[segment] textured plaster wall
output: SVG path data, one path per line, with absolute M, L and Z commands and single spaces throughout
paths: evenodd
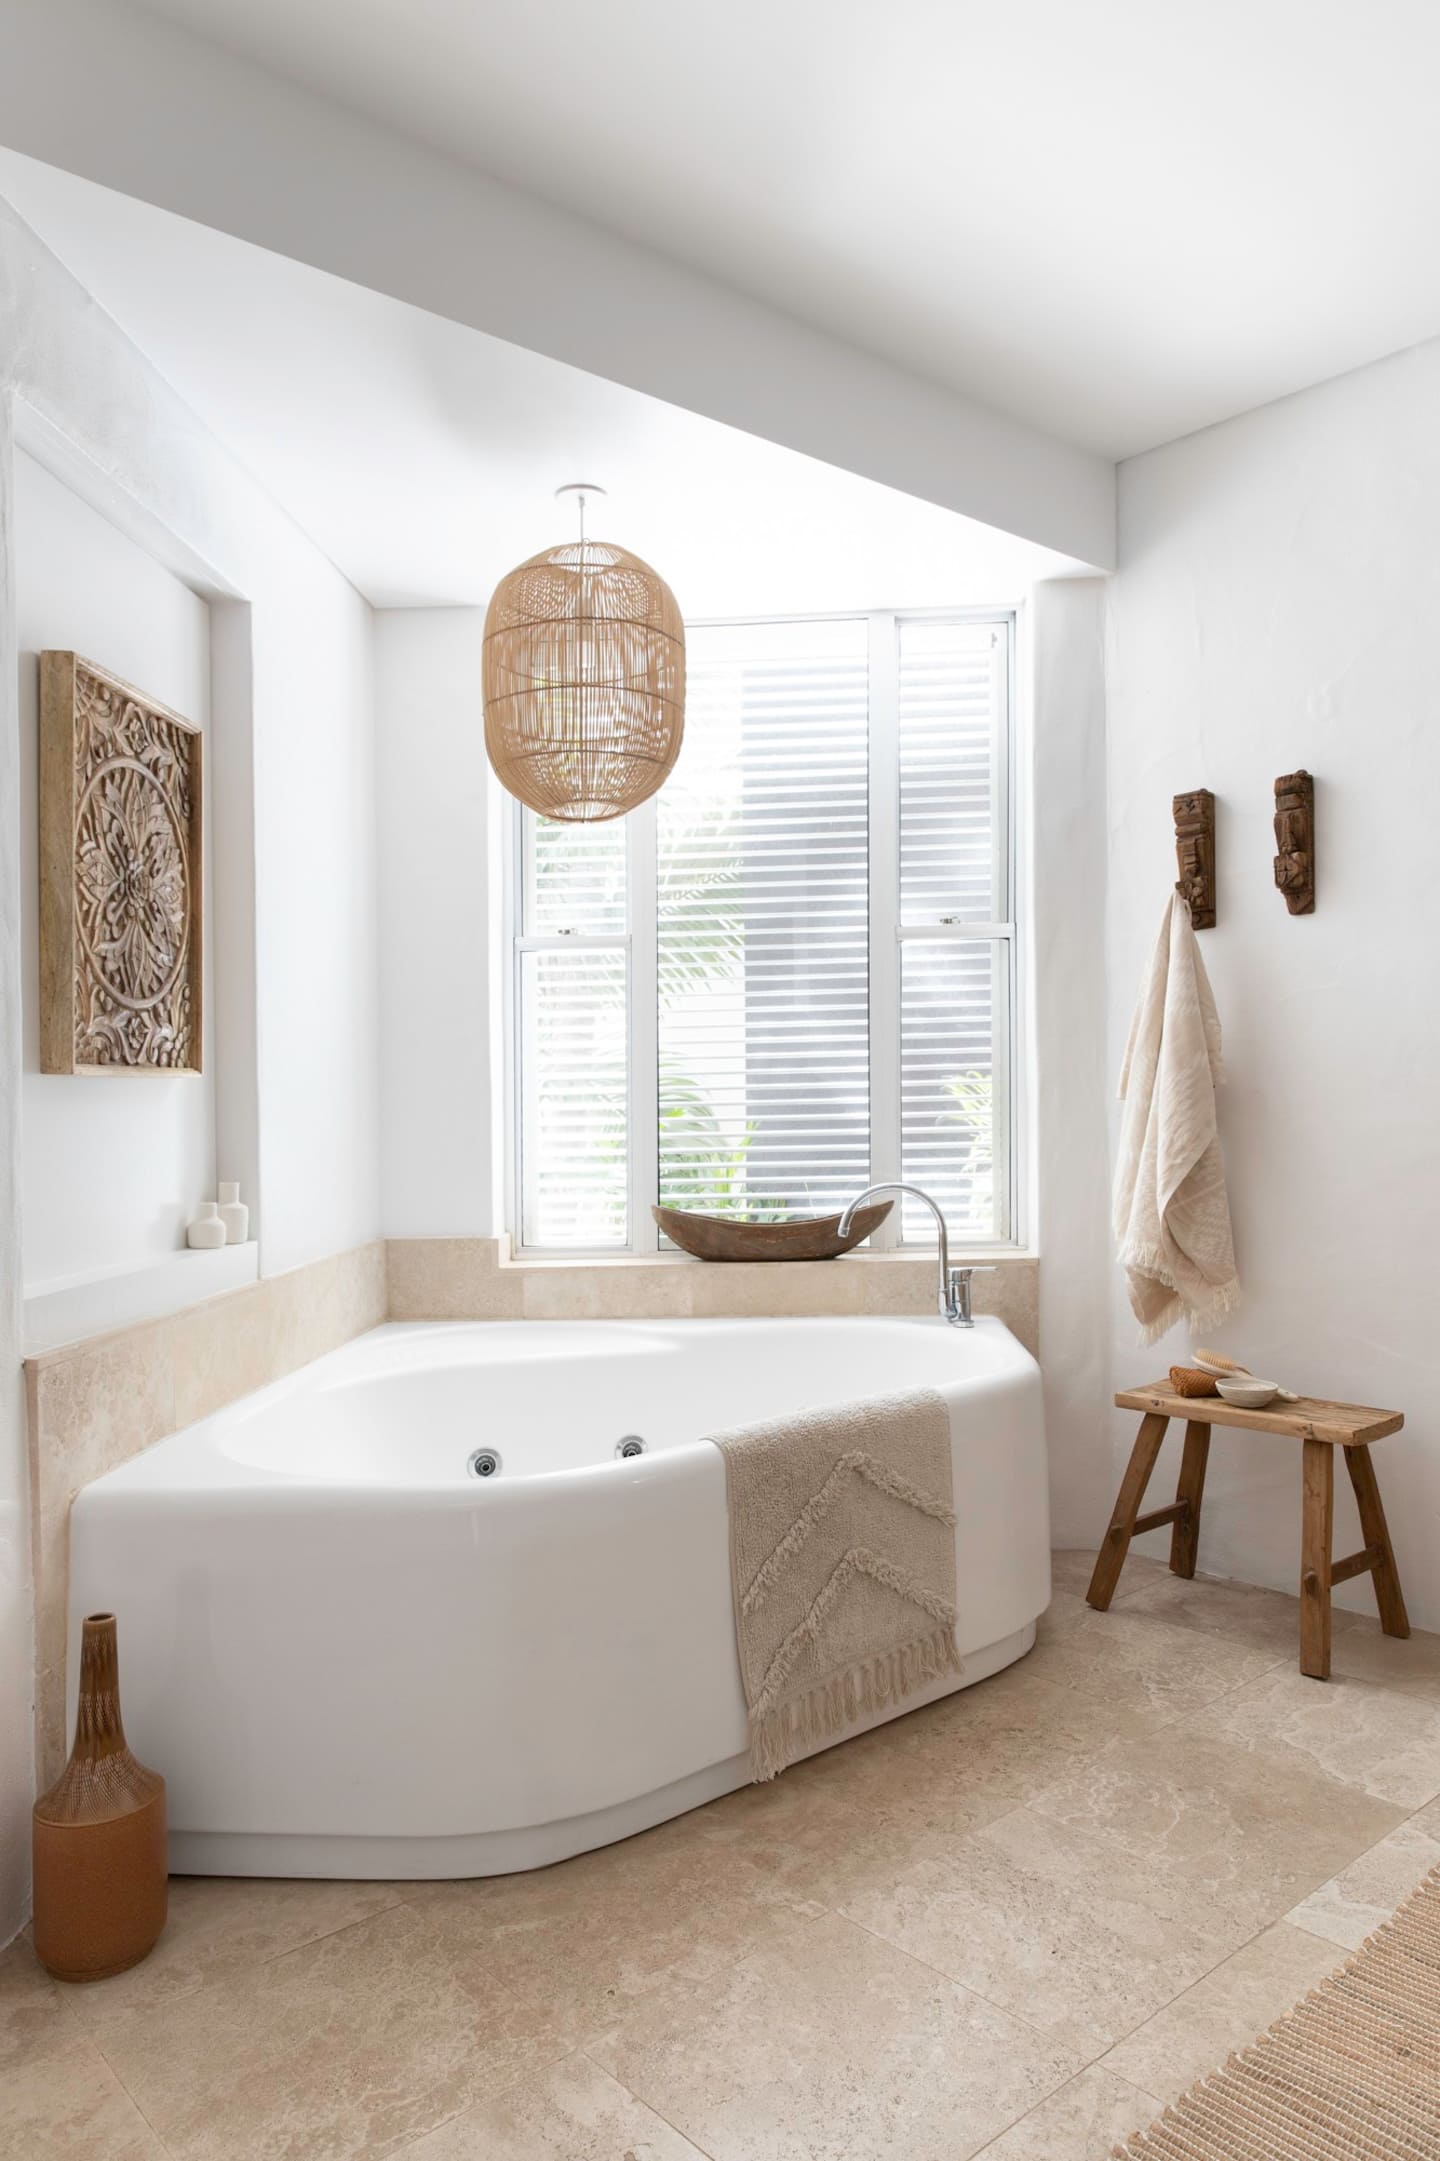
M 1174 872 L 1170 795 L 1204 785 L 1217 795 L 1218 926 L 1200 935 L 1224 1028 L 1229 1084 L 1221 1093 L 1221 1118 L 1245 1303 L 1215 1336 L 1256 1370 L 1306 1391 L 1403 1409 L 1408 1428 L 1374 1449 L 1413 1621 L 1440 1627 L 1440 1333 L 1435 1318 L 1436 1234 L 1440 1219 L 1440 994 L 1440 884 L 1428 864 L 1426 835 L 1440 780 L 1440 345 L 1435 341 L 1135 460 L 1120 469 L 1121 570 L 1112 590 L 1109 633 L 1108 1083 L 1112 1087 L 1140 976 Z M 1231 1435 L 1216 1441 L 1206 1495 L 1202 1566 L 1291 1590 L 1298 1579 L 1299 1449 Z M 1304 765 L 1316 776 L 1318 901 L 1312 918 L 1291 918 L 1272 881 L 1274 777 Z M 1143 1352 L 1118 1288 L 1112 1375 L 1119 1384 L 1162 1372 L 1189 1344 L 1183 1329 Z M 1361 1543 L 1344 1477 L 1337 1499 L 1337 1553 Z M 1336 1593 L 1343 1605 L 1374 1611 L 1365 1577 Z M 1112 1414 L 1115 1462 L 1134 1422 Z M 1156 1481 L 1171 1478 L 1173 1439 Z

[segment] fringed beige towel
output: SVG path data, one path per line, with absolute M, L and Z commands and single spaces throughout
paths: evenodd
M 956 1598 L 950 1426 L 946 1404 L 931 1390 L 799 1415 L 773 1424 L 714 1435 L 726 1465 L 733 1592 L 740 1663 L 749 1713 L 752 1769 L 756 1780 L 769 1779 L 798 1757 L 944 1674 L 963 1670 L 955 1643 Z
M 1172 893 L 1132 1025 L 1119 1086 L 1124 1108 L 1113 1198 L 1113 1231 L 1143 1343 L 1153 1342 L 1183 1317 L 1201 1329 L 1219 1320 L 1239 1302 L 1230 1214 L 1217 1130 L 1215 1088 L 1224 1079 L 1219 1018 L 1185 901 Z

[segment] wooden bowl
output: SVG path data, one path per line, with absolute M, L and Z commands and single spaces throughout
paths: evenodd
M 720 1262 L 830 1260 L 846 1252 L 872 1233 L 891 1211 L 892 1200 L 868 1204 L 856 1212 L 846 1238 L 837 1236 L 840 1214 L 769 1224 L 758 1224 L 652 1206 L 652 1215 L 662 1231 L 686 1252 L 702 1260 Z

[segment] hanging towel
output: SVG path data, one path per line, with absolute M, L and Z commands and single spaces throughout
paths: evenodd
M 735 1625 L 749 1723 L 753 1777 L 764 1781 L 860 1719 L 882 1711 L 934 1679 L 963 1670 L 955 1640 L 956 1580 L 950 1419 L 945 1401 L 935 1390 L 801 1413 L 766 1425 L 714 1435 L 726 1467 Z
M 1132 1024 L 1118 1091 L 1125 1103 L 1113 1197 L 1114 1232 L 1131 1302 L 1146 1344 L 1155 1340 L 1182 1318 L 1206 1328 L 1235 1307 L 1241 1295 L 1216 1121 L 1215 1086 L 1224 1079 L 1219 1018 L 1186 903 L 1172 893 Z

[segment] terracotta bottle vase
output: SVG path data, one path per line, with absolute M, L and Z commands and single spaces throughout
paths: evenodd
M 75 1739 L 71 1756 L 59 1780 L 33 1806 L 34 1948 L 39 1961 L 56 1977 L 73 1983 L 102 1979 L 126 1970 L 148 1955 L 166 1923 L 168 1884 L 165 1781 L 134 1758 L 126 1742 L 120 1715 L 116 1623 L 113 1614 L 95 1614 L 84 1619 Z

